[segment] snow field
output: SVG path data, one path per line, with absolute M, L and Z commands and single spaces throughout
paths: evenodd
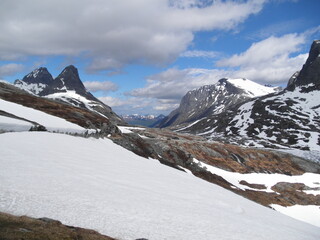
M 21 117 L 30 121 L 33 121 L 46 127 L 47 131 L 55 131 L 73 133 L 84 133 L 87 129 L 81 127 L 73 123 L 69 122 L 64 119 L 48 114 L 38 110 L 10 102 L 0 99 L 0 110 L 10 113 L 16 116 Z M 24 129 L 25 125 L 25 121 L 18 122 L 18 121 L 11 120 L 12 124 L 14 122 L 10 131 L 15 131 L 20 129 Z M 4 129 L 8 130 L 8 124 L 9 120 L 1 117 L 0 122 L 0 129 Z
M 33 124 L 29 122 L 4 116 L 0 116 L 0 130 L 5 131 L 13 131 L 17 132 L 24 131 L 29 131 Z
M 267 87 L 247 79 L 228 79 L 227 81 L 234 85 L 235 86 L 244 90 L 245 90 L 250 97 L 256 97 L 265 95 L 276 92 L 275 88 L 271 87 Z
M 235 239 L 283 239 L 283 235 L 287 239 L 307 240 L 320 239 L 320 228 L 301 222 L 259 205 L 213 184 L 206 182 L 191 175 L 160 164 L 158 161 L 142 158 L 120 147 L 108 139 L 88 139 L 66 135 L 43 132 L 0 133 L 1 156 L 0 161 L 0 211 L 6 212 L 18 215 L 27 215 L 35 217 L 47 217 L 59 220 L 68 225 L 90 228 L 119 239 L 131 239 L 144 238 L 156 240 L 171 239 Z

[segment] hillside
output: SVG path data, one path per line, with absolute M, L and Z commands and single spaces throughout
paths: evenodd
M 125 150 L 108 139 L 88 139 L 58 134 L 33 132 L 7 133 L 0 135 L 0 143 L 2 147 L 2 153 L 0 175 L 2 180 L 0 187 L 1 196 L 0 210 L 19 215 L 27 215 L 38 218 L 45 216 L 49 218 L 58 219 L 65 224 L 94 229 L 104 234 L 120 239 L 135 239 L 140 238 L 155 239 L 228 239 L 236 237 L 243 239 L 283 239 L 284 234 L 289 239 L 318 239 L 320 235 L 317 227 L 295 220 L 243 198 L 229 191 L 201 180 L 192 175 L 160 164 L 156 161 L 139 157 L 131 152 Z M 19 151 L 15 150 L 19 145 Z M 55 148 L 55 154 L 51 153 Z

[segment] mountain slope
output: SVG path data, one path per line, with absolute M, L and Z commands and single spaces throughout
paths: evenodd
M 310 50 L 309 57 L 300 72 L 293 75 L 288 84 L 288 88 L 281 92 L 272 95 L 264 96 L 250 100 L 243 104 L 231 106 L 228 110 L 218 115 L 203 119 L 182 129 L 182 131 L 206 136 L 212 139 L 222 139 L 225 141 L 245 145 L 260 146 L 272 148 L 291 149 L 310 150 L 315 152 L 315 159 L 319 161 L 320 137 L 320 76 L 319 72 L 320 66 L 320 41 L 314 41 Z
M 71 65 L 65 68 L 54 80 L 52 76 L 46 68 L 39 68 L 33 71 L 27 75 L 21 80 L 16 80 L 14 85 L 32 94 L 43 97 L 49 98 L 69 104 L 73 106 L 82 108 L 90 110 L 110 119 L 113 122 L 117 124 L 120 123 L 124 123 L 122 119 L 113 112 L 111 108 L 100 101 L 96 98 L 89 92 L 85 88 L 79 76 L 78 69 Z
M 103 130 L 106 134 L 119 132 L 119 131 L 115 124 L 109 119 L 102 115 L 84 108 L 74 107 L 74 106 L 50 99 L 36 96 L 18 88 L 8 83 L 0 82 L 0 117 L 1 115 L 0 128 L 3 131 L 24 131 L 28 130 L 32 127 L 39 130 L 45 130 L 68 132 L 72 130 L 71 132 L 84 132 L 88 129 Z
M 268 87 L 255 83 L 247 79 L 228 79 L 220 79 L 217 84 L 204 86 L 198 89 L 190 91 L 182 98 L 179 108 L 170 113 L 168 117 L 163 120 L 157 127 L 165 127 L 188 123 L 207 117 L 218 114 L 226 110 L 230 106 L 240 103 L 252 98 L 276 92 L 277 88 Z
M 287 239 L 311 240 L 320 238 L 319 228 L 290 218 L 268 208 L 263 207 L 224 189 L 201 180 L 187 173 L 170 168 L 160 164 L 156 161 L 139 157 L 106 139 L 88 139 L 58 134 L 31 132 L 23 133 L 6 133 L 0 135 L 0 145 L 2 146 L 0 176 L 1 181 L 0 190 L 3 194 L 0 201 L 0 210 L 14 214 L 27 214 L 33 217 L 47 217 L 60 220 L 64 224 L 95 229 L 104 234 L 120 239 L 135 239 L 139 238 L 154 239 L 231 239 L 283 239 L 284 234 Z M 53 155 L 51 149 L 58 149 Z M 15 150 L 19 145 L 19 151 Z

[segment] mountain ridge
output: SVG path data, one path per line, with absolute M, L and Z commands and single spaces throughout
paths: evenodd
M 244 78 L 238 79 L 222 78 L 216 84 L 210 85 L 206 85 L 197 89 L 189 91 L 182 99 L 179 107 L 168 115 L 157 127 L 166 127 L 188 123 L 198 120 L 202 118 L 218 114 L 222 112 L 226 109 L 231 106 L 258 96 L 269 94 L 278 91 L 278 88 L 264 86 Z
M 112 110 L 109 106 L 105 104 L 95 97 L 86 89 L 81 80 L 78 71 L 76 67 L 71 64 L 63 69 L 61 73 L 54 79 L 47 69 L 48 68 L 42 67 L 38 68 L 34 70 L 30 73 L 25 76 L 22 80 L 16 80 L 14 83 L 15 86 L 37 96 L 53 99 L 76 107 L 84 108 L 102 115 L 103 116 L 108 118 L 115 123 L 120 123 L 124 124 L 124 121 L 116 114 Z
M 289 80 L 287 88 L 281 92 L 263 96 L 248 100 L 240 104 L 231 106 L 225 111 L 215 116 L 213 115 L 190 124 L 180 129 L 183 132 L 198 134 L 205 136 L 210 139 L 217 139 L 232 143 L 250 146 L 284 149 L 288 150 L 293 149 L 308 151 L 312 151 L 316 154 L 312 158 L 319 162 L 320 130 L 320 105 L 318 100 L 320 97 L 320 57 L 319 53 L 320 45 L 320 41 L 314 41 L 311 47 L 308 58 L 301 71 L 295 73 Z

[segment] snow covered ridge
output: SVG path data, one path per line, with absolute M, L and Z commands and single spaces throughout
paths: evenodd
M 248 100 L 252 98 L 274 93 L 279 91 L 279 88 L 275 87 L 270 87 L 264 86 L 244 78 L 238 79 L 222 78 L 216 84 L 204 86 L 195 90 L 189 91 L 182 99 L 179 108 L 170 113 L 168 117 L 161 122 L 158 127 L 177 126 L 183 124 L 189 124 L 205 117 L 210 117 L 222 113 L 232 106 Z
M 104 234 L 120 239 L 128 240 L 142 238 L 158 240 L 169 239 L 203 240 L 212 239 L 281 239 L 285 238 L 291 240 L 311 240 L 320 238 L 319 227 L 314 226 L 301 222 L 270 209 L 261 206 L 222 188 L 199 179 L 192 175 L 165 166 L 154 160 L 142 158 L 130 152 L 125 150 L 108 139 L 78 138 L 66 135 L 41 132 L 24 132 L 22 133 L 6 133 L 0 135 L 1 156 L 0 161 L 0 211 L 18 215 L 28 215 L 34 217 L 47 217 L 60 220 L 64 224 L 94 229 Z M 60 150 L 52 154 L 53 149 Z M 19 145 L 19 151 L 15 150 Z
M 248 79 L 243 78 L 239 79 L 232 79 L 228 78 L 227 81 L 236 87 L 242 89 L 251 97 L 257 97 L 269 94 L 278 92 L 279 91 L 279 87 L 274 87 L 264 86 L 260 84 L 254 82 Z
M 194 133 L 212 139 L 222 139 L 227 142 L 247 146 L 274 148 L 292 152 L 292 153 L 302 157 L 306 157 L 310 160 L 320 162 L 320 109 L 319 104 L 320 94 L 320 90 L 306 91 L 304 89 L 311 89 L 316 85 L 310 84 L 296 87 L 294 91 L 283 91 L 279 93 L 255 98 L 233 108 L 232 110 L 223 112 L 220 115 L 208 117 L 195 121 L 182 128 L 178 129 L 184 132 Z

